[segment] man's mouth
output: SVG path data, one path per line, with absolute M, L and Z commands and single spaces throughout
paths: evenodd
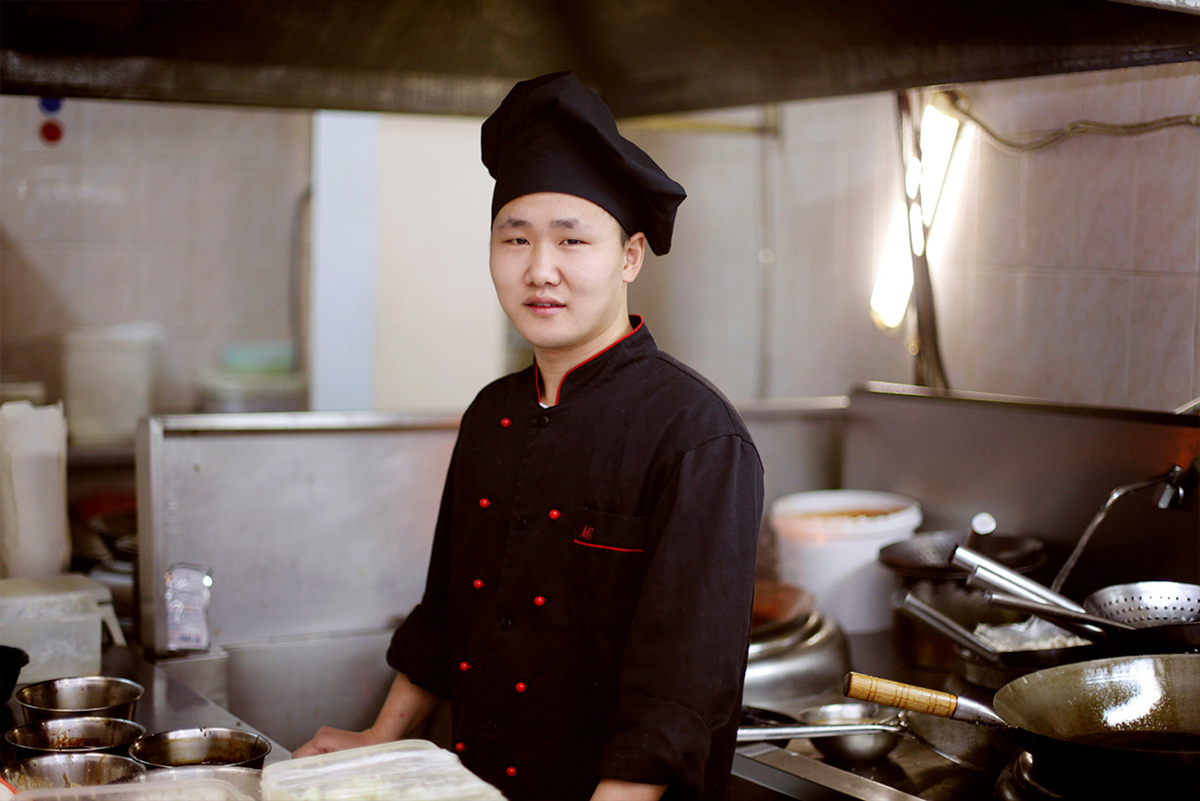
M 553 300 L 537 299 L 532 300 L 526 301 L 525 305 L 530 308 L 535 309 L 550 309 L 561 308 L 566 305 Z

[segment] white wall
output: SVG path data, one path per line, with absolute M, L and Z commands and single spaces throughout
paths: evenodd
M 377 322 L 376 295 L 382 213 L 378 200 L 380 192 L 378 173 L 380 126 L 379 114 L 319 111 L 313 118 L 313 154 L 312 255 L 309 308 L 309 380 L 310 408 L 315 411 L 372 409 L 376 382 L 374 371 Z
M 1015 156 L 999 150 L 969 125 L 952 168 L 947 195 L 928 246 L 947 374 L 952 388 L 1096 405 L 1171 410 L 1200 395 L 1200 127 L 1175 127 L 1136 137 L 1077 136 L 1045 150 Z M 780 139 L 734 134 L 629 131 L 691 194 L 680 209 L 674 252 L 648 266 L 631 293 L 633 305 L 646 313 L 659 344 L 710 377 L 734 399 L 756 396 L 755 365 L 765 350 L 770 363 L 765 397 L 841 394 L 857 381 L 912 381 L 907 330 L 896 336 L 878 331 L 868 317 L 869 297 L 894 206 L 902 197 L 894 99 L 887 93 L 785 104 Z M 1081 119 L 1127 123 L 1200 112 L 1200 62 L 963 85 L 975 111 L 1003 134 L 1022 141 Z M 766 154 L 766 188 L 776 261 L 763 294 L 756 219 L 764 192 L 759 159 Z M 692 115 L 757 123 L 756 109 Z M 760 341 L 754 327 L 765 310 L 770 334 Z
M 504 373 L 505 320 L 487 271 L 492 182 L 479 158 L 480 119 L 387 115 L 382 118 L 379 147 L 379 185 L 380 229 L 374 401 L 376 408 L 462 411 L 485 384 Z

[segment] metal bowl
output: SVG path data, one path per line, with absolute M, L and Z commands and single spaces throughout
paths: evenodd
M 169 768 L 189 766 L 229 766 L 261 768 L 271 748 L 270 742 L 263 736 L 243 730 L 215 727 L 201 727 L 161 732 L 145 736 L 132 743 L 129 748 L 130 757 L 151 768 Z
M 810 743 L 830 760 L 854 763 L 867 762 L 883 758 L 893 750 L 903 736 L 899 730 L 899 710 L 871 703 L 846 702 L 825 705 L 804 710 L 796 717 L 800 723 L 810 725 L 845 724 L 881 724 L 896 725 L 897 730 L 812 738 Z
M 16 763 L 0 771 L 0 776 L 18 791 L 83 786 L 95 786 L 130 780 L 145 772 L 146 768 L 128 757 L 98 753 L 55 753 L 29 758 Z
M 18 760 L 53 753 L 74 753 L 97 752 L 125 755 L 130 743 L 145 734 L 145 728 L 137 722 L 116 718 L 90 716 L 73 718 L 53 719 L 24 724 L 8 731 L 5 737 Z
M 17 691 L 15 698 L 23 711 L 27 722 L 85 716 L 108 717 L 132 720 L 137 703 L 144 691 L 142 685 L 128 679 L 100 676 L 83 676 L 54 679 L 26 686 Z
M 261 799 L 261 788 L 262 770 L 253 768 L 230 766 L 185 766 L 187 767 L 159 768 L 150 770 L 138 778 L 137 782 L 150 783 L 202 780 L 220 780 L 232 785 L 236 790 L 254 801 Z

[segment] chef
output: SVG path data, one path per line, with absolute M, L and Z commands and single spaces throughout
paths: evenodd
M 322 728 L 296 757 L 388 741 L 411 734 L 441 698 L 451 700 L 453 747 L 465 765 L 514 800 L 722 798 L 726 793 L 740 713 L 763 492 L 761 462 L 743 421 L 722 394 L 701 375 L 658 349 L 645 323 L 627 311 L 627 286 L 639 275 L 647 246 L 659 255 L 668 252 L 677 208 L 686 195 L 644 152 L 620 136 L 608 107 L 569 72 L 518 83 L 482 128 L 482 158 L 495 182 L 490 250 L 491 275 L 503 310 L 534 351 L 534 364 L 485 387 L 465 412 L 444 488 L 424 596 L 393 637 L 386 659 L 399 672 L 373 727 L 361 733 Z

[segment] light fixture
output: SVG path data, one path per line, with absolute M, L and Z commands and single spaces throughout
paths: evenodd
M 943 112 L 940 108 L 954 107 L 951 92 L 940 91 L 934 93 L 925 107 L 916 131 L 918 146 L 907 148 L 904 169 L 905 204 L 897 206 L 889 226 L 889 234 L 884 243 L 870 305 L 872 320 L 883 330 L 896 330 L 903 322 L 913 287 L 913 259 L 925 259 L 926 243 L 938 206 L 942 189 L 960 129 L 960 120 Z M 895 233 L 907 230 L 908 246 Z

